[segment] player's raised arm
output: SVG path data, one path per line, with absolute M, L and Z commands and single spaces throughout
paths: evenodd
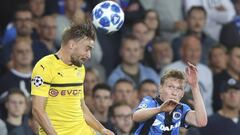
M 44 109 L 46 101 L 46 97 L 37 96 L 33 96 L 32 99 L 32 113 L 34 118 L 36 119 L 39 124 L 44 130 L 47 134 L 48 135 L 57 135 L 57 134 L 52 125 L 49 118 L 48 118 L 47 114 Z
M 194 110 L 189 112 L 186 116 L 185 121 L 191 125 L 193 125 L 197 127 L 202 127 L 206 126 L 207 122 L 207 115 L 203 100 L 201 95 L 200 90 L 198 83 L 197 74 L 197 70 L 196 66 L 195 66 L 188 62 L 188 67 L 186 68 L 186 72 L 187 80 L 189 84 L 191 87 L 193 96 L 194 104 Z
M 85 103 L 84 99 L 81 99 L 81 106 L 83 110 L 85 121 L 86 119 L 86 123 L 94 129 L 101 133 L 103 135 L 113 135 L 115 134 L 111 131 L 107 129 L 97 120 L 96 119 L 90 111 Z

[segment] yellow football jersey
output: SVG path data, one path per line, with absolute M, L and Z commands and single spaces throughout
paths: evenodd
M 83 86 L 85 75 L 85 71 L 84 66 L 78 67 L 73 65 L 71 66 L 66 64 L 55 55 L 52 54 L 45 57 L 40 60 L 35 66 L 33 70 L 32 77 L 32 83 L 31 87 L 32 89 L 31 94 L 33 95 L 47 97 L 47 101 L 46 103 L 45 110 L 52 124 L 58 135 L 91 135 L 96 134 L 94 130 L 86 124 L 81 107 L 81 103 L 80 100 L 84 98 L 84 91 Z M 45 133 L 40 126 L 39 135 L 45 135 Z

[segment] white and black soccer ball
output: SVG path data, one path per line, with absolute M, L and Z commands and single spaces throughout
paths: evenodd
M 92 20 L 93 24 L 96 28 L 96 29 L 101 31 L 105 33 L 112 33 L 119 30 L 122 26 L 124 22 L 124 13 L 120 6 L 115 2 L 113 1 L 104 1 L 96 5 L 92 11 Z
M 37 87 L 41 86 L 43 83 L 43 79 L 39 76 L 35 76 L 33 80 L 33 84 Z

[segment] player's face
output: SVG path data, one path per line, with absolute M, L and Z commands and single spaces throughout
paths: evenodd
M 109 107 L 110 107 L 112 102 L 111 97 L 111 93 L 109 91 L 105 90 L 98 90 L 94 95 L 94 102 L 96 110 L 101 113 L 108 112 Z
M 133 121 L 131 115 L 132 117 L 132 111 L 130 107 L 128 106 L 120 106 L 116 108 L 115 107 L 114 112 L 115 114 L 112 121 L 113 123 L 120 132 L 123 133 L 127 134 L 130 133 L 131 130 L 133 126 Z
M 122 82 L 120 83 L 118 83 L 115 88 L 114 97 L 114 101 L 117 102 L 126 102 L 130 104 L 132 103 L 132 99 L 134 96 L 134 89 L 132 85 L 128 83 Z
M 22 116 L 24 113 L 26 109 L 26 102 L 25 98 L 21 95 L 17 94 L 12 94 L 9 98 L 8 102 L 6 102 L 6 107 L 9 115 L 16 117 Z
M 91 58 L 91 52 L 94 46 L 94 41 L 92 39 L 84 38 L 80 40 L 76 42 L 77 41 L 73 41 L 74 43 L 72 50 L 71 61 L 72 64 L 77 66 L 81 66 L 83 64 L 88 60 Z
M 228 91 L 221 94 L 221 98 L 223 103 L 223 107 L 224 106 L 230 109 L 235 109 L 239 108 L 240 98 L 240 90 L 228 90 Z
M 182 80 L 174 78 L 169 78 L 165 80 L 164 84 L 160 86 L 160 97 L 165 101 L 169 99 L 173 99 L 179 101 L 180 101 L 184 94 L 184 90 L 185 82 Z
M 157 97 L 158 92 L 158 88 L 157 85 L 156 85 L 152 83 L 147 83 L 143 84 L 139 91 L 140 93 L 139 94 L 139 98 L 142 99 L 144 98 L 142 97 L 149 96 L 150 96 L 154 98 Z

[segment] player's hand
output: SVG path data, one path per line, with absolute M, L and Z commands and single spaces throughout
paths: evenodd
M 101 133 L 101 135 L 115 135 L 113 132 L 105 128 L 104 128 Z
M 179 104 L 179 102 L 173 99 L 169 99 L 163 103 L 159 108 L 161 112 L 169 112 L 173 111 L 175 107 Z
M 186 69 L 186 77 L 188 82 L 191 87 L 195 87 L 198 83 L 197 73 L 198 73 L 196 66 L 189 62 L 187 62 L 187 66 L 188 65 Z

